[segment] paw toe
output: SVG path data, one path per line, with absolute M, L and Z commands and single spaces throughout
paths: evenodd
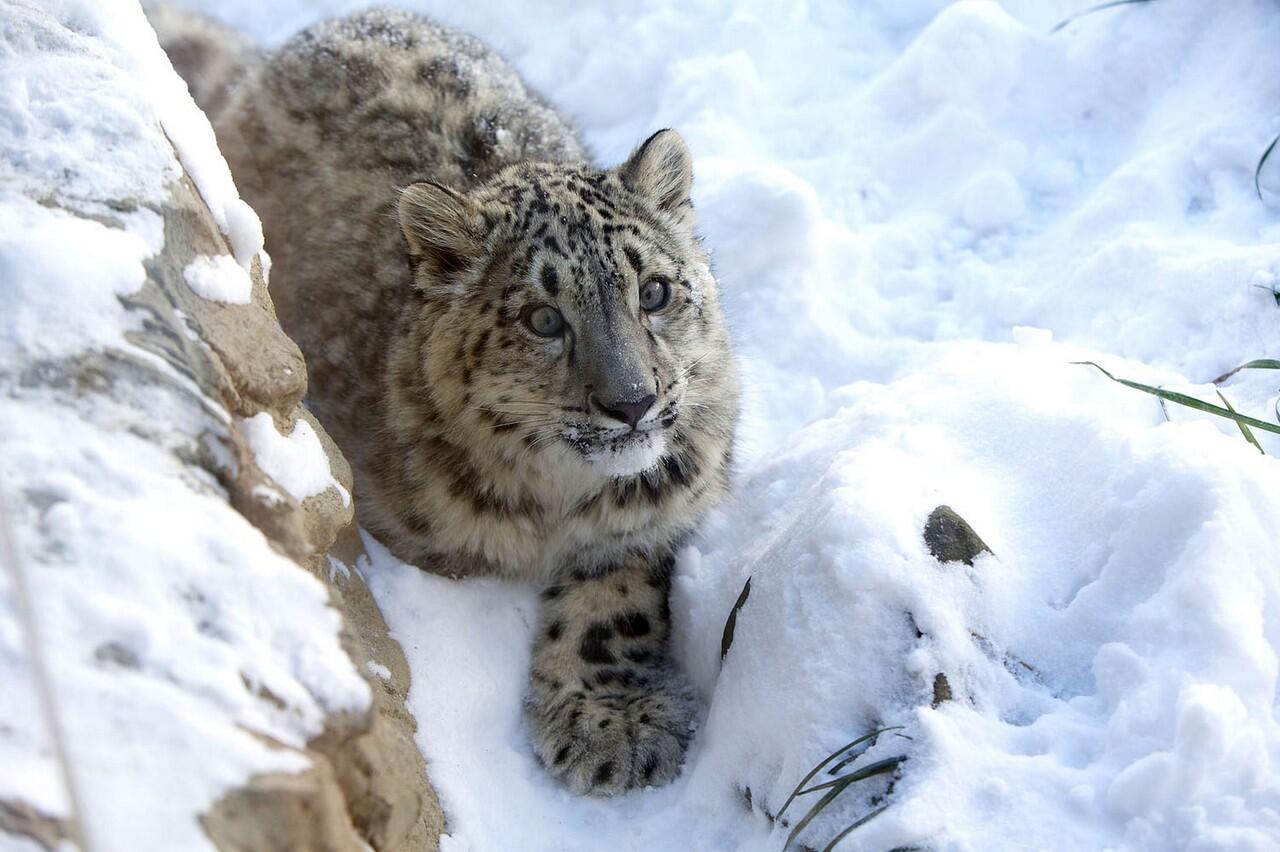
M 577 793 L 612 796 L 632 788 L 668 783 L 679 774 L 690 738 L 695 705 L 687 689 L 623 696 L 572 698 L 545 712 L 531 714 L 537 753 L 552 774 Z

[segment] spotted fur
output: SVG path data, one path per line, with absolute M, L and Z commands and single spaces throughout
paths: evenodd
M 566 120 L 530 92 L 514 71 L 480 42 L 408 13 L 378 10 L 317 25 L 294 38 L 251 70 L 214 122 L 243 194 L 262 215 L 274 266 L 271 287 L 284 326 L 305 351 L 311 376 L 309 403 L 354 463 L 360 522 L 404 560 L 450 575 L 491 573 L 543 583 L 543 610 L 534 649 L 527 715 L 534 750 L 554 775 L 576 791 L 609 794 L 674 778 L 690 736 L 697 702 L 668 655 L 668 582 L 675 550 L 726 491 L 738 401 L 734 369 L 709 260 L 694 233 L 689 154 L 677 133 L 660 130 L 615 169 L 596 168 Z M 565 332 L 541 338 L 528 323 L 540 305 L 558 310 Z M 661 310 L 642 310 L 638 294 L 645 283 L 671 296 Z

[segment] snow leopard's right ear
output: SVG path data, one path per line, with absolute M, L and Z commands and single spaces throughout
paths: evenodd
M 483 219 L 477 207 L 461 194 L 433 182 L 420 182 L 401 189 L 398 206 L 398 217 L 414 266 L 419 269 L 426 263 L 426 272 L 436 277 L 448 278 L 464 268 L 481 253 Z
M 656 132 L 641 144 L 618 169 L 618 173 L 625 185 L 633 191 L 646 198 L 661 210 L 671 214 L 688 227 L 693 225 L 692 204 L 690 198 L 692 183 L 692 162 L 690 153 L 681 135 L 670 128 Z

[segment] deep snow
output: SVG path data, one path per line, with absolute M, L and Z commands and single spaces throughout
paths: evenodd
M 881 724 L 904 726 L 861 759 L 909 754 L 885 813 L 848 837 L 840 849 L 1271 849 L 1280 845 L 1280 727 L 1275 718 L 1280 630 L 1280 467 L 1245 443 L 1234 426 L 1158 403 L 1071 361 L 1094 359 L 1118 374 L 1215 399 L 1205 383 L 1247 359 L 1279 355 L 1280 161 L 1263 176 L 1264 200 L 1253 194 L 1253 165 L 1280 125 L 1280 13 L 1267 0 L 1165 0 L 1092 14 L 1049 36 L 1053 24 L 1092 2 L 976 2 L 527 4 L 409 2 L 491 41 L 551 100 L 577 117 L 602 162 L 617 162 L 655 127 L 677 126 L 695 151 L 695 197 L 742 356 L 748 391 L 739 493 L 681 559 L 674 603 L 680 657 L 709 706 L 704 727 L 676 784 L 610 801 L 580 800 L 548 783 L 525 744 L 518 713 L 536 601 L 532 589 L 486 580 L 455 583 L 397 563 L 370 542 L 374 563 L 362 567 L 410 660 L 420 741 L 451 823 L 445 849 L 779 849 L 787 832 L 768 821 L 805 771 L 833 748 Z M 364 5 L 350 0 L 197 0 L 194 4 L 271 43 L 315 19 Z M 941 502 L 958 509 L 994 549 L 972 567 L 936 563 L 919 537 L 926 515 Z M 1252 371 L 1221 386 L 1236 408 L 1274 421 L 1276 374 Z M 872 804 L 851 790 L 804 837 L 818 847 Z M 725 617 L 749 574 L 754 582 L 723 669 L 718 652 Z M 932 677 L 946 671 L 959 700 L 930 709 Z M 1259 435 L 1268 453 L 1280 452 L 1277 436 Z
M 904 725 L 861 759 L 909 754 L 887 811 L 843 842 L 846 849 L 1269 849 L 1280 845 L 1276 652 L 1280 644 L 1280 468 L 1247 445 L 1231 424 L 1158 403 L 1071 361 L 1095 359 L 1119 374 L 1216 399 L 1205 383 L 1241 362 L 1278 353 L 1276 195 L 1254 196 L 1253 165 L 1277 127 L 1280 17 L 1268 2 L 1167 2 L 1090 14 L 1051 36 L 1053 24 L 1089 3 L 656 4 L 621 7 L 413 4 L 493 42 L 555 102 L 575 114 L 603 162 L 616 162 L 654 127 L 677 126 L 697 154 L 695 196 L 746 368 L 748 399 L 740 493 L 682 558 L 675 596 L 680 654 L 710 709 L 678 783 L 611 803 L 575 799 L 547 782 L 529 754 L 517 717 L 536 602 L 530 590 L 489 581 L 447 582 L 378 555 L 368 577 L 411 661 L 421 742 L 452 823 L 451 849 L 779 849 L 787 832 L 768 821 L 805 771 L 835 747 L 879 725 Z M 967 517 L 996 552 L 972 567 L 937 564 L 920 540 L 926 514 L 945 502 Z M 217 3 L 217 13 L 270 41 L 351 3 L 267 11 L 248 3 Z M 1238 409 L 1275 421 L 1275 373 L 1240 373 L 1221 389 Z M 804 837 L 818 847 L 873 804 L 850 791 Z M 749 574 L 754 583 L 723 670 L 718 657 L 724 619 Z M 931 710 L 933 676 L 945 671 L 959 699 Z M 1280 190 L 1280 167 L 1262 183 Z
M 1280 843 L 1276 702 L 1278 471 L 1228 424 L 1169 408 L 1069 361 L 1096 359 L 1119 374 L 1214 398 L 1204 383 L 1248 359 L 1276 354 L 1280 315 L 1271 291 L 1280 268 L 1276 209 L 1254 197 L 1251 169 L 1277 126 L 1280 18 L 1269 3 L 1166 1 L 1088 15 L 1052 36 L 1052 24 L 1089 3 L 884 2 L 855 4 L 674 3 L 625 6 L 412 3 L 495 44 L 553 101 L 577 117 L 602 161 L 616 162 L 654 127 L 677 126 L 695 150 L 695 197 L 745 365 L 748 399 L 740 493 L 681 560 L 676 601 L 680 655 L 710 707 L 683 777 L 674 786 L 605 803 L 576 799 L 548 784 L 526 749 L 517 716 L 535 602 L 530 590 L 487 581 L 452 583 L 378 557 L 367 574 L 415 670 L 412 701 L 458 849 L 780 848 L 785 833 L 768 822 L 796 781 L 829 750 L 880 724 L 902 724 L 912 739 L 886 738 L 867 757 L 910 754 L 887 812 L 848 838 L 842 848 L 1265 849 Z M 996 552 L 970 568 L 938 565 L 920 541 L 925 515 L 945 502 L 970 520 Z M 356 3 L 205 3 L 206 9 L 270 42 Z M 1273 420 L 1275 374 L 1241 373 L 1222 388 L 1237 408 Z M 852 792 L 805 836 L 818 846 L 871 805 Z M 717 658 L 724 619 L 749 574 L 754 584 L 723 671 Z M 930 710 L 932 676 L 945 670 L 960 700 Z

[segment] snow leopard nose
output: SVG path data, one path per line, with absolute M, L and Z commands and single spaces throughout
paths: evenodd
M 639 421 L 652 406 L 656 400 L 656 396 L 651 393 L 633 401 L 619 399 L 606 403 L 593 396 L 592 400 L 597 409 L 609 417 L 628 424 L 631 428 L 635 428 Z

